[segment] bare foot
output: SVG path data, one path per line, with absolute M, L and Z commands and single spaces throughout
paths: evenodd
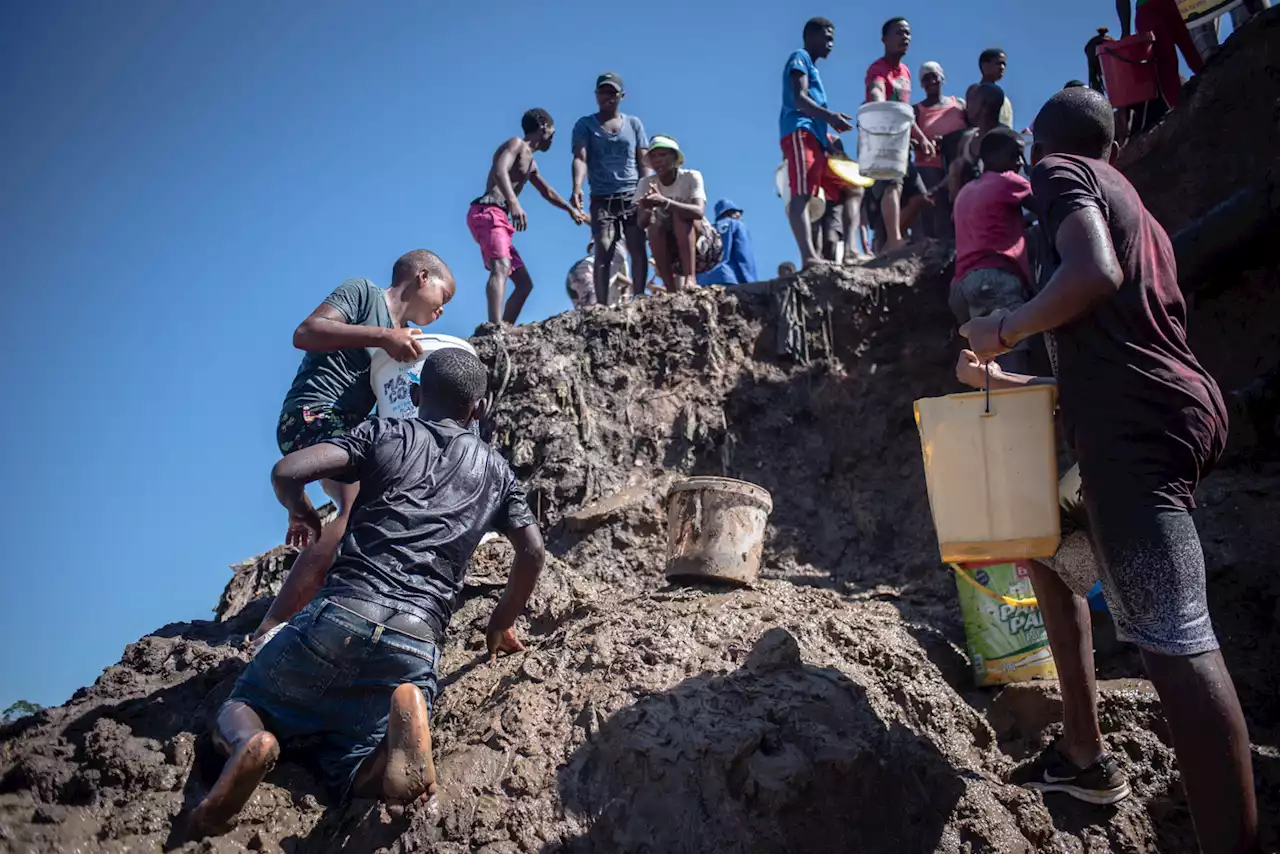
M 391 699 L 387 733 L 385 739 L 387 750 L 387 762 L 383 777 L 382 790 L 386 800 L 397 803 L 409 803 L 434 792 L 436 784 L 427 704 L 420 689 L 412 684 L 402 684 L 394 692 Z
M 807 260 L 803 260 L 801 269 L 804 270 L 820 267 L 830 266 L 833 262 L 827 259 L 819 257 L 815 257 Z
M 280 753 L 278 741 L 270 732 L 260 731 L 249 737 L 228 759 L 215 785 L 192 811 L 188 821 L 188 827 L 193 836 L 212 835 L 225 832 L 230 822 L 248 802 L 266 774 L 274 767 Z
M 847 266 L 852 266 L 865 263 L 874 260 L 874 255 L 858 252 L 852 252 L 845 255 L 843 259 L 843 264 Z
M 886 254 L 893 253 L 904 249 L 909 245 L 907 239 L 903 238 L 899 240 L 887 242 L 882 251 Z

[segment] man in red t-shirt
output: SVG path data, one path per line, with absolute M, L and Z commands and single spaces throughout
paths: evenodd
M 1021 173 L 1024 161 L 1022 136 L 1007 128 L 1001 127 L 990 131 L 982 140 L 980 152 L 984 173 L 960 191 L 954 206 L 956 233 L 956 266 L 949 302 L 959 322 L 963 324 L 972 319 L 1013 312 L 1025 304 L 1030 277 L 1024 234 L 1022 208 L 1029 203 L 1032 193 L 1030 182 Z M 1025 373 L 1030 370 L 1029 341 L 1024 341 L 997 360 L 1004 370 Z
M 911 74 L 908 66 L 902 61 L 909 49 L 911 38 L 910 23 L 904 18 L 898 17 L 885 22 L 882 28 L 882 39 L 886 53 L 869 67 L 865 80 L 867 102 L 894 101 L 911 106 Z M 901 219 L 904 179 L 877 181 L 872 188 L 873 195 L 879 200 L 885 228 L 885 251 L 890 252 L 903 247 L 906 242 L 903 237 Z M 913 119 L 911 133 L 920 153 L 931 157 L 936 150 L 933 142 L 927 138 Z M 919 177 L 912 171 L 911 180 L 913 192 L 920 193 Z
M 1035 334 L 1045 333 L 1057 385 L 1064 436 L 1078 460 L 1084 506 L 1106 598 L 1119 638 L 1139 646 L 1147 676 L 1155 684 L 1170 731 L 1201 851 L 1258 852 L 1258 818 L 1248 730 L 1209 615 L 1204 554 L 1191 515 L 1194 489 L 1220 457 L 1226 442 L 1227 416 L 1220 390 L 1187 344 L 1187 307 L 1180 288 L 1172 244 L 1133 187 L 1109 162 L 1115 155 L 1113 110 L 1104 96 L 1084 87 L 1055 93 L 1035 119 L 1031 184 L 1056 267 L 1036 297 L 1009 315 L 973 319 L 959 330 L 972 344 L 956 372 L 972 385 L 987 381 L 981 365 Z M 1046 791 L 1061 791 L 1091 803 L 1113 803 L 1131 792 L 1115 759 L 1106 752 L 1098 720 L 1088 605 L 1051 568 L 1032 562 L 1032 579 L 1058 671 L 1064 707 L 1064 734 L 1025 769 L 1024 785 Z M 990 387 L 1020 386 L 1044 380 L 990 368 Z

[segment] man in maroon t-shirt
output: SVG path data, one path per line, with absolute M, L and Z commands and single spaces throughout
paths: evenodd
M 1228 428 L 1220 390 L 1187 346 L 1186 307 L 1179 285 L 1171 242 L 1127 180 L 1107 162 L 1115 153 L 1113 111 L 1104 97 L 1085 87 L 1055 93 L 1036 118 L 1032 187 L 1056 268 L 1035 299 L 1008 315 L 973 319 L 961 329 L 973 347 L 959 373 L 994 358 L 1033 334 L 1046 333 L 1057 381 L 1066 437 L 1078 459 L 1089 526 L 1107 600 L 1120 638 L 1140 647 L 1146 671 L 1157 688 L 1173 742 L 1202 851 L 1257 851 L 1257 817 L 1248 734 L 1233 683 L 1224 663 L 1207 611 L 1205 558 L 1191 516 L 1192 492 L 1223 451 Z M 1033 563 L 1032 578 L 1059 673 L 1064 702 L 1064 735 L 1027 768 L 1026 786 L 1065 793 L 1093 803 L 1111 803 L 1130 792 L 1114 758 L 1105 752 L 1098 722 L 1087 604 L 1047 567 Z M 1023 385 L 1038 379 L 993 370 L 992 386 Z

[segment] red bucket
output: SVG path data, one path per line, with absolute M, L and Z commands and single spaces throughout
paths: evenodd
M 1119 108 L 1134 106 L 1158 98 L 1160 93 L 1154 53 L 1155 35 L 1149 31 L 1116 40 L 1105 41 L 1097 46 L 1096 54 L 1099 59 L 1107 93 L 1113 106 Z

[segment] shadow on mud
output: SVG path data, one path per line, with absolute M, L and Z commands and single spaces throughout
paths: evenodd
M 886 722 L 870 707 L 865 690 L 839 671 L 802 664 L 795 639 L 784 629 L 773 629 L 760 639 L 741 668 L 725 676 L 698 675 L 615 714 L 559 769 L 558 786 L 564 809 L 586 827 L 579 837 L 549 846 L 543 851 L 786 852 L 884 850 L 934 850 L 967 784 L 930 742 L 896 722 Z

